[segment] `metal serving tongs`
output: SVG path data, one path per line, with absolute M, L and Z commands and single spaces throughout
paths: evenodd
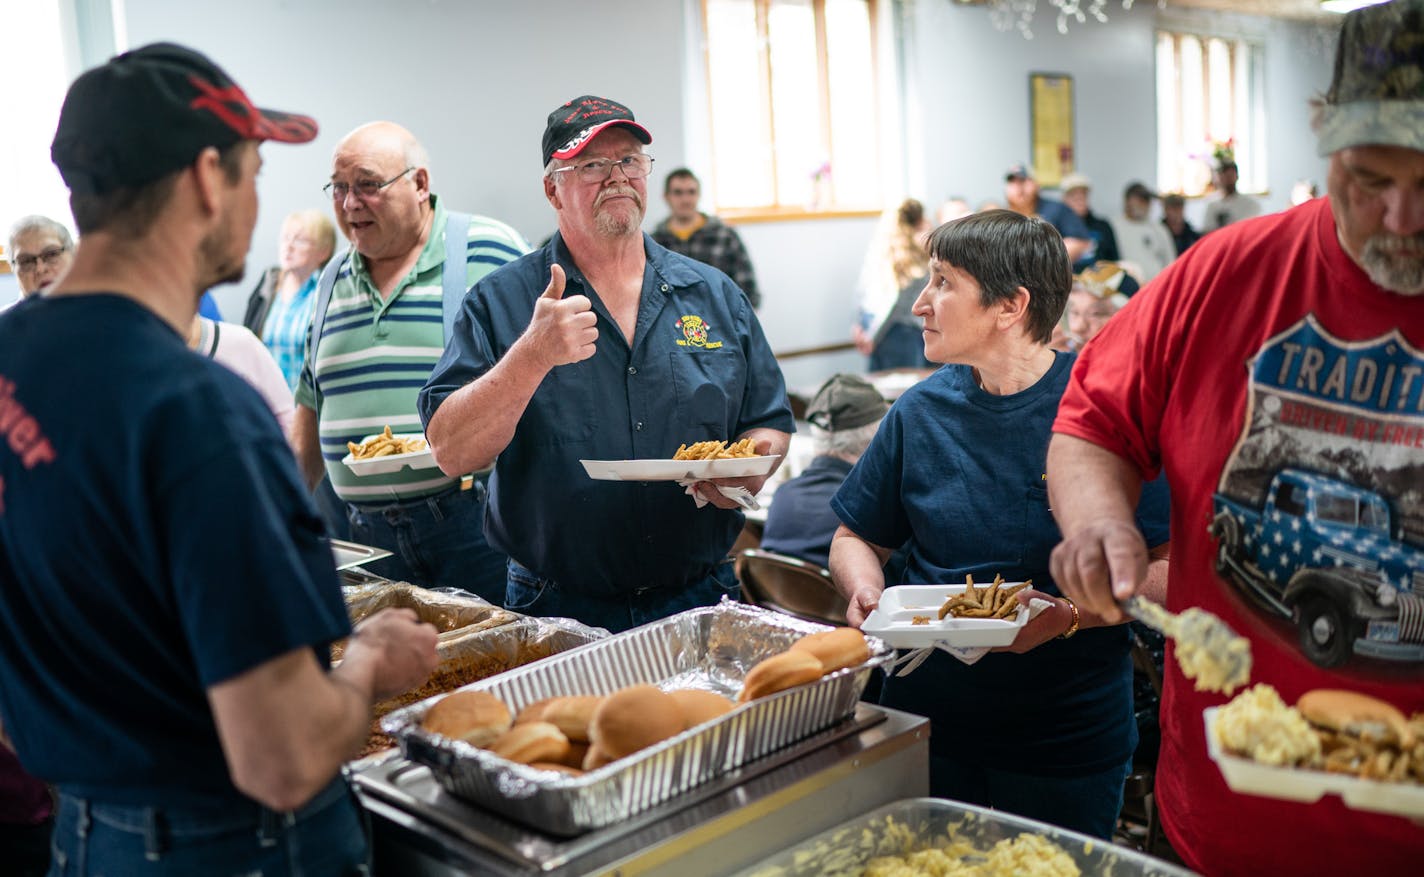
M 1229 694 L 1249 681 L 1252 661 L 1249 641 L 1239 635 L 1216 615 L 1192 606 L 1177 615 L 1137 594 L 1119 602 L 1121 607 L 1127 614 L 1175 640 L 1175 655 L 1185 676 L 1194 680 L 1197 691 L 1214 691 Z

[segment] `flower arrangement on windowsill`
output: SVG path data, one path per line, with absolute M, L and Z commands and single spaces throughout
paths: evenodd
M 1227 164 L 1235 164 L 1234 149 L 1235 151 L 1234 137 L 1229 137 L 1224 141 L 1211 141 L 1211 154 L 1214 167 L 1218 168 Z

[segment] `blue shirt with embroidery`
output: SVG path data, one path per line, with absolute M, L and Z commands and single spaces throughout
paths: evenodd
M 794 430 L 783 378 L 747 297 L 722 273 L 665 249 L 644 235 L 647 260 L 633 344 L 628 341 L 557 235 L 544 247 L 496 271 L 473 286 L 456 321 L 449 345 L 419 397 L 419 411 L 426 425 L 445 397 L 490 370 L 527 328 L 555 261 L 567 272 L 566 297 L 583 294 L 591 300 L 599 334 L 594 357 L 549 371 L 525 410 L 510 444 L 499 455 L 492 475 L 485 531 L 491 544 L 540 576 L 574 592 L 608 597 L 650 587 L 675 587 L 702 579 L 726 555 L 744 523 L 741 512 L 697 506 L 676 482 L 600 482 L 589 478 L 579 460 L 670 458 L 681 444 L 705 440 L 731 440 L 753 428 Z

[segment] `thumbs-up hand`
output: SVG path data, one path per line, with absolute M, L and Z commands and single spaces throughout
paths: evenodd
M 561 266 L 553 264 L 550 271 L 550 282 L 536 303 L 525 337 L 540 360 L 548 369 L 588 359 L 594 355 L 598 332 L 596 327 L 597 317 L 591 308 L 591 302 L 585 295 L 563 298 L 567 279 Z

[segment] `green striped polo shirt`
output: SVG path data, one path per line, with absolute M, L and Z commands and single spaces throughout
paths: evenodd
M 413 498 L 439 492 L 455 482 L 437 468 L 403 469 L 393 473 L 357 476 L 340 461 L 348 454 L 347 441 L 357 442 L 389 425 L 394 433 L 421 433 L 422 427 L 416 405 L 417 396 L 443 352 L 442 270 L 445 257 L 446 210 L 435 196 L 432 231 L 413 269 L 388 299 L 383 300 L 359 253 L 351 253 L 338 270 L 314 364 L 308 339 L 307 357 L 296 393 L 296 403 L 316 410 L 321 450 L 327 473 L 337 495 L 347 502 L 370 503 Z M 526 240 L 509 225 L 485 217 L 473 216 L 468 229 L 466 287 L 530 250 Z

